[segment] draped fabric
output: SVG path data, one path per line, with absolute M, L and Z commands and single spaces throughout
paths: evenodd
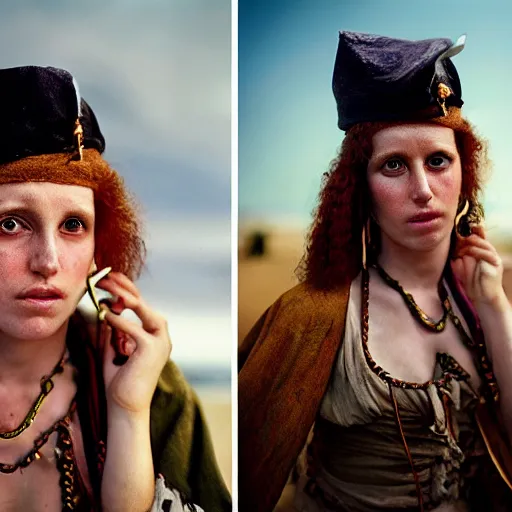
M 335 365 L 331 382 L 322 402 L 309 452 L 309 471 L 318 486 L 348 510 L 358 512 L 417 508 L 418 504 L 414 479 L 397 426 L 393 405 L 390 399 L 389 384 L 370 368 L 366 359 L 361 340 L 360 305 L 351 293 L 347 313 L 345 336 Z M 404 388 L 403 381 L 396 380 L 395 394 L 407 444 L 421 484 L 421 490 L 426 510 L 436 509 L 442 504 L 450 504 L 452 510 L 466 510 L 468 478 L 480 457 L 485 454 L 485 446 L 479 437 L 474 417 L 478 396 L 471 386 L 469 374 L 448 354 L 438 354 L 434 378 L 424 389 Z M 318 492 L 315 500 L 300 485 L 296 501 L 299 511 L 315 512 L 329 508 Z M 308 480 L 302 479 L 305 486 Z
M 330 291 L 319 290 L 303 283 L 283 294 L 262 316 L 241 344 L 239 352 L 238 428 L 239 446 L 239 509 L 244 512 L 269 512 L 274 508 L 312 428 L 327 390 L 345 331 L 350 286 L 343 287 Z M 510 446 L 504 435 L 497 402 L 478 405 L 477 416 L 488 441 L 488 447 L 505 475 L 512 474 L 507 468 L 506 460 L 510 460 Z M 483 510 L 512 510 L 506 503 L 501 508 L 489 507 L 490 500 L 495 498 L 504 503 L 511 497 L 488 457 L 485 463 L 478 468 L 480 485 L 478 496 L 473 495 L 470 501 Z M 472 316 L 471 308 L 459 290 L 454 300 L 461 309 L 473 339 L 477 339 L 479 324 Z M 452 275 L 446 277 L 453 294 L 457 288 Z

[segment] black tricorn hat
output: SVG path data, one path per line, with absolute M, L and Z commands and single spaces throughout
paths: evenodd
M 462 51 L 465 43 L 465 36 L 461 36 L 455 44 L 449 39 L 433 39 L 412 41 L 368 34 L 343 31 L 339 35 L 339 42 L 333 76 L 333 89 L 338 111 L 338 127 L 343 131 L 358 123 L 370 121 L 392 121 L 435 117 L 445 115 L 448 107 L 452 106 L 460 108 L 463 104 L 459 76 L 450 58 Z
M 93 148 L 102 153 L 105 148 L 105 141 L 93 111 L 80 96 L 77 84 L 73 77 L 68 71 L 51 67 L 26 66 L 0 70 L 0 100 L 1 104 L 0 127 L 0 165 L 30 156 L 57 153 L 65 153 L 76 154 L 81 158 L 81 148 Z

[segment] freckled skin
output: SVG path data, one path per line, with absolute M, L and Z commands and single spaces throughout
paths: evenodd
M 0 374 L 0 430 L 10 430 L 18 426 L 27 413 L 39 391 L 38 379 L 52 368 L 62 353 L 68 321 L 85 289 L 85 280 L 92 267 L 94 248 L 94 199 L 92 190 L 84 187 L 46 183 L 0 184 L 0 348 L 2 367 Z M 0 475 L 0 510 L 8 512 L 22 511 L 62 510 L 60 475 L 55 465 L 53 449 L 55 440 L 54 436 L 41 450 L 41 458 L 24 470 L 8 475 Z M 68 364 L 54 380 L 55 388 L 47 398 L 36 417 L 34 425 L 17 438 L 0 443 L 0 461 L 14 462 L 29 451 L 40 432 L 48 428 L 66 413 L 76 390 L 72 367 Z M 57 287 L 66 298 L 49 304 L 27 303 L 18 298 L 20 294 L 40 285 Z M 84 457 L 79 423 L 76 416 L 72 427 L 77 439 L 74 448 L 78 457 Z M 86 472 L 83 477 L 88 481 Z
M 91 269 L 94 251 L 94 198 L 92 189 L 78 186 L 47 183 L 21 183 L 0 185 L 0 336 L 6 339 L 45 339 L 68 327 L 67 321 L 74 310 L 85 289 L 85 280 Z M 18 299 L 19 294 L 35 286 L 48 285 L 58 287 L 66 297 L 47 310 L 42 310 L 28 306 Z
M 368 167 L 368 182 L 372 199 L 373 215 L 379 225 L 382 241 L 378 262 L 413 296 L 422 311 L 437 320 L 443 315 L 437 285 L 448 256 L 451 235 L 461 190 L 462 170 L 454 134 L 450 128 L 424 123 L 388 127 L 378 132 L 373 137 L 373 152 Z M 470 374 L 472 387 L 478 389 L 480 381 L 472 355 L 464 345 L 453 323 L 449 322 L 441 333 L 427 332 L 410 313 L 401 296 L 381 279 L 376 271 L 370 268 L 369 349 L 373 359 L 393 377 L 408 381 L 422 383 L 433 378 L 437 353 L 449 353 Z M 414 225 L 409 221 L 419 212 L 438 211 L 442 217 L 427 225 Z M 360 296 L 360 280 L 351 290 L 355 297 Z M 456 304 L 452 302 L 456 315 L 465 323 Z
M 382 129 L 373 136 L 373 152 L 368 167 L 368 182 L 372 200 L 373 215 L 380 227 L 384 243 L 390 243 L 408 251 L 430 251 L 448 239 L 452 230 L 460 194 L 462 177 L 460 157 L 456 146 L 454 132 L 450 128 L 429 124 L 408 124 Z M 419 228 L 408 221 L 411 217 L 426 210 L 437 210 L 443 215 L 431 229 Z

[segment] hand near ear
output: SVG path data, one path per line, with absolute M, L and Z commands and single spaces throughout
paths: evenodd
M 100 323 L 100 328 L 104 330 L 105 340 L 103 359 L 103 371 L 107 403 L 107 450 L 102 483 L 102 504 L 104 510 L 149 510 L 154 496 L 154 468 L 151 448 L 150 425 L 151 403 L 160 374 L 170 355 L 171 344 L 165 319 L 150 308 L 143 300 L 136 286 L 122 273 L 112 272 L 96 285 L 118 298 L 108 307 L 101 305 L 106 320 Z M 117 352 L 126 357 L 126 362 L 121 365 L 115 364 L 116 352 L 111 342 L 112 332 L 116 334 Z M 119 315 L 125 309 L 130 309 L 139 317 L 140 323 Z
M 159 376 L 171 353 L 171 343 L 167 328 L 167 322 L 162 316 L 155 312 L 143 301 L 137 288 L 127 277 L 120 273 L 112 272 L 96 285 L 118 298 L 105 313 L 106 325 L 102 327 L 111 333 L 105 346 L 104 363 L 104 377 L 108 404 L 117 406 L 128 411 L 137 412 L 149 409 Z M 111 342 L 112 327 L 116 331 L 118 350 L 120 354 L 127 357 L 126 363 L 120 366 L 115 362 L 116 352 Z M 139 317 L 141 324 L 119 315 L 125 308 L 132 310 Z
M 476 307 L 483 305 L 497 305 L 505 296 L 502 283 L 503 267 L 501 259 L 495 248 L 486 238 L 484 227 L 479 225 L 472 228 L 472 233 L 468 238 L 463 238 L 457 235 L 457 243 L 454 258 L 451 263 L 453 271 L 464 287 L 466 293 Z

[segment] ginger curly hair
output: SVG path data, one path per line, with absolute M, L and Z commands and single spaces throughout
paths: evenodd
M 367 166 L 372 153 L 372 138 L 375 133 L 386 127 L 404 123 L 361 123 L 353 126 L 347 131 L 336 158 L 331 162 L 329 171 L 324 173 L 317 207 L 313 214 L 313 221 L 306 239 L 306 248 L 305 253 L 295 272 L 300 281 L 308 283 L 319 289 L 330 289 L 349 284 L 360 272 L 362 265 L 362 229 L 368 218 L 370 197 L 367 182 Z M 461 199 L 473 201 L 478 200 L 489 163 L 487 156 L 487 145 L 475 132 L 471 124 L 460 115 L 460 109 L 451 108 L 447 116 L 423 121 L 449 127 L 454 130 L 456 143 L 461 159 L 462 173 Z
M 109 266 L 133 279 L 139 276 L 143 266 L 146 254 L 145 247 L 142 237 L 142 229 L 138 207 L 133 197 L 128 193 L 120 176 L 102 157 L 99 152 L 93 149 L 84 149 L 82 160 L 76 160 L 68 153 L 47 154 L 28 157 L 0 165 L 0 183 L 47 182 L 84 186 L 92 189 L 94 193 L 95 211 L 95 260 L 99 269 Z

